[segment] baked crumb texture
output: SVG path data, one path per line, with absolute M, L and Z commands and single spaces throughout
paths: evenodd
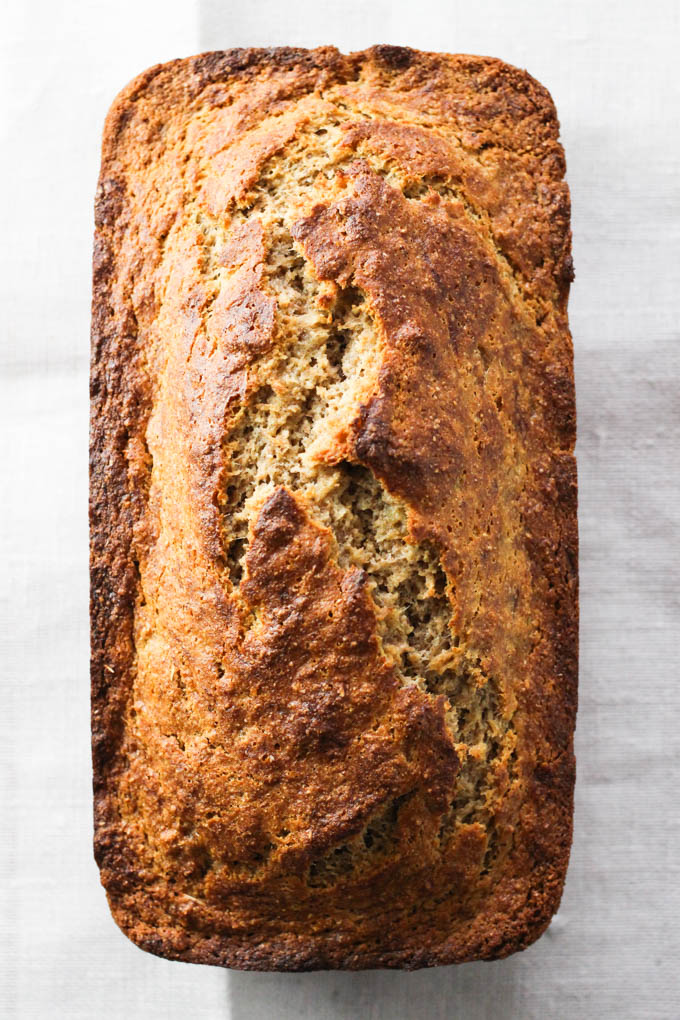
M 107 120 L 96 210 L 92 368 L 92 679 L 97 859 L 116 922 L 141 947 L 165 957 L 249 969 L 417 967 L 508 955 L 543 932 L 560 899 L 571 839 L 577 661 L 577 552 L 572 351 L 565 310 L 571 271 L 568 194 L 555 110 L 547 91 L 528 75 L 497 60 L 378 47 L 346 57 L 335 50 L 233 50 L 161 65 L 138 77 L 115 102 Z

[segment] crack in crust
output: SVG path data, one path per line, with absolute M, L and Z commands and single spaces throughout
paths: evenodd
M 100 187 L 93 329 L 93 719 L 98 860 L 116 920 L 141 945 L 164 956 L 242 967 L 414 966 L 507 954 L 538 936 L 559 899 L 570 839 L 575 697 L 576 563 L 573 390 L 565 306 L 570 276 L 568 200 L 552 102 L 532 78 L 497 62 L 382 47 L 346 58 L 333 50 L 234 51 L 158 67 L 134 83 L 109 116 Z
M 269 381 L 250 398 L 225 442 L 227 473 L 222 509 L 227 568 L 233 585 L 240 585 L 250 529 L 263 502 L 281 484 L 303 501 L 315 520 L 331 529 L 337 545 L 335 556 L 341 568 L 359 567 L 366 576 L 375 606 L 380 644 L 401 683 L 415 683 L 431 694 L 447 696 L 449 725 L 463 764 L 440 838 L 454 830 L 457 817 L 468 825 L 478 821 L 489 829 L 487 857 L 491 857 L 494 838 L 492 817 L 485 802 L 493 786 L 493 769 L 506 745 L 508 758 L 513 746 L 512 722 L 499 712 L 497 686 L 461 653 L 459 638 L 451 632 L 450 586 L 436 551 L 428 542 L 415 543 L 409 536 L 407 507 L 388 493 L 370 470 L 356 463 L 317 464 L 307 451 L 319 443 L 325 424 L 338 418 L 338 404 L 352 406 L 351 389 L 362 384 L 361 373 L 381 356 L 375 330 L 361 293 L 352 287 L 339 291 L 326 321 L 319 324 L 314 308 L 322 296 L 291 236 L 281 228 L 267 250 L 268 278 L 277 299 L 279 334 L 291 339 L 262 375 Z M 335 847 L 322 859 L 334 865 L 319 865 L 314 884 L 321 884 L 321 875 L 345 876 L 357 868 L 361 856 L 374 851 L 357 837 Z

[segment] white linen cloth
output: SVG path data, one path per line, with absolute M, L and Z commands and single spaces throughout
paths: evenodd
M 21 1018 L 215 1018 L 292 1020 L 494 1018 L 678 1018 L 680 938 L 678 655 L 680 604 L 680 189 L 678 7 L 673 1 L 575 0 L 567 4 L 496 0 L 253 1 L 235 5 L 216 0 L 23 1 L 0 11 L 1 123 L 2 470 L 1 650 L 3 683 L 0 792 L 2 808 L 0 1015 Z M 507 961 L 420 972 L 288 975 L 237 974 L 158 960 L 139 951 L 120 934 L 110 918 L 91 853 L 87 614 L 87 383 L 92 205 L 103 116 L 116 91 L 134 74 L 159 60 L 232 45 L 315 44 L 323 41 L 349 50 L 384 41 L 437 50 L 492 54 L 528 69 L 551 90 L 560 114 L 572 196 L 576 276 L 570 308 L 575 343 L 579 426 L 582 639 L 575 841 L 562 907 L 544 939 Z

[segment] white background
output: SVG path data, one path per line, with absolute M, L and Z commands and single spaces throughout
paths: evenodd
M 680 185 L 678 8 L 675 2 L 492 0 L 320 0 L 223 3 L 219 0 L 5 1 L 0 9 L 1 115 L 0 281 L 2 457 L 1 642 L 3 689 L 0 723 L 2 822 L 0 1015 L 24 1018 L 283 1018 L 466 1018 L 679 1018 L 677 970 L 680 957 L 679 779 L 680 635 Z M 408 973 L 245 975 L 157 960 L 128 943 L 111 921 L 91 853 L 87 619 L 87 380 L 92 206 L 103 117 L 115 93 L 137 72 L 158 61 L 231 45 L 322 44 L 352 49 L 383 41 L 439 50 L 491 54 L 526 68 L 549 87 L 559 110 L 572 194 L 576 279 L 570 308 L 577 366 L 582 563 L 582 655 L 575 841 L 563 904 L 548 934 L 533 948 L 504 962 Z

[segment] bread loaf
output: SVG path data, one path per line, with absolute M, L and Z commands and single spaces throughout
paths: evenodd
M 229 51 L 163 64 L 138 77 L 116 100 L 107 120 L 96 209 L 92 361 L 91 500 L 93 746 L 97 858 L 115 920 L 136 944 L 165 957 L 249 969 L 415 967 L 502 956 L 526 946 L 544 930 L 559 902 L 570 848 L 577 662 L 577 552 L 572 353 L 566 310 L 571 271 L 568 193 L 554 107 L 547 91 L 527 74 L 493 59 L 380 47 L 346 56 L 331 48 Z

